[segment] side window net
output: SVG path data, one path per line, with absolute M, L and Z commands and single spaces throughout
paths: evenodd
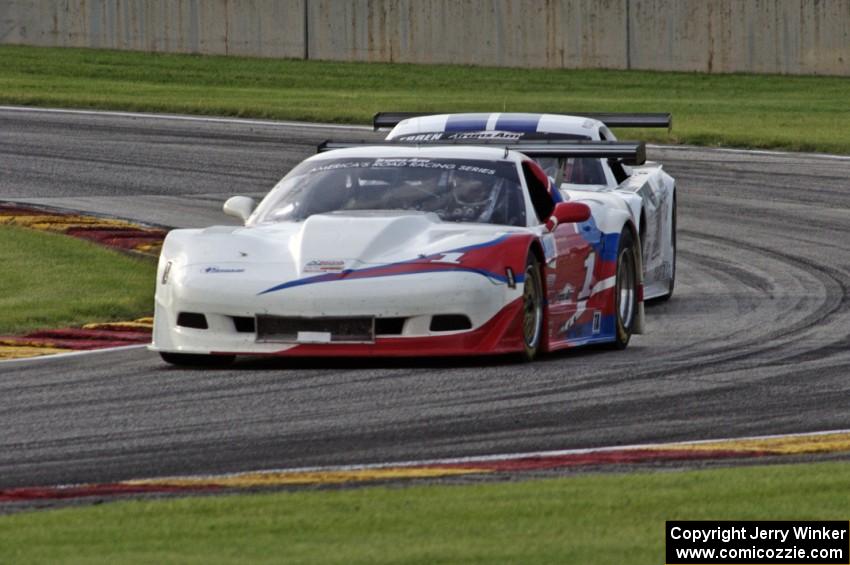
M 541 223 L 547 220 L 551 215 L 555 205 L 551 196 L 548 191 L 548 179 L 545 173 L 536 164 L 531 161 L 523 161 L 522 166 L 523 173 L 527 184 L 532 204 L 538 219 Z

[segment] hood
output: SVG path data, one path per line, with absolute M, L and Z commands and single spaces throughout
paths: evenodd
M 215 227 L 202 230 L 176 230 L 170 234 L 163 249 L 163 257 L 170 259 L 178 257 L 183 265 L 213 272 L 231 272 L 250 267 L 255 272 L 273 268 L 278 277 L 285 272 L 294 278 L 404 261 L 488 242 L 506 233 L 528 230 L 506 226 L 444 222 L 432 213 L 397 211 L 355 211 L 313 215 L 303 222 L 268 224 L 249 227 Z

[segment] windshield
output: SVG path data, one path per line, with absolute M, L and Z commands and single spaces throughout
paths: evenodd
M 314 214 L 354 210 L 403 210 L 433 212 L 445 221 L 487 223 L 517 226 L 526 226 L 525 201 L 515 162 L 497 161 L 401 157 L 397 158 L 348 158 L 307 161 L 292 170 L 259 205 L 252 221 L 257 223 L 291 221 L 301 221 Z

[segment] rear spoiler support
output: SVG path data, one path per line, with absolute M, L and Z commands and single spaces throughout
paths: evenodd
M 562 115 L 582 117 L 599 120 L 609 127 L 628 128 L 672 128 L 672 115 L 668 113 L 611 113 L 563 112 L 556 115 Z M 373 129 L 375 130 L 395 127 L 398 123 L 406 119 L 440 114 L 440 112 L 377 112 L 373 118 Z
M 372 140 L 338 141 L 327 140 L 318 145 L 317 152 L 321 153 L 337 149 L 357 147 L 418 146 L 480 146 L 497 147 L 519 152 L 531 157 L 559 157 L 566 158 L 577 157 L 618 159 L 629 166 L 640 166 L 646 162 L 646 151 L 644 142 L 574 141 L 565 142 L 556 140 L 532 141 L 519 140 L 506 143 L 502 140 L 460 139 L 458 140 L 409 141 L 390 140 L 377 142 Z

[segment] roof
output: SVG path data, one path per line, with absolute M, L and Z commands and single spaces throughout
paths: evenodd
M 598 131 L 604 124 L 600 121 L 584 117 L 548 114 L 516 113 L 468 113 L 466 114 L 446 114 L 417 117 L 403 120 L 394 127 L 387 137 L 389 139 L 411 134 L 437 132 L 504 131 L 531 133 L 554 133 L 586 136 L 591 139 L 599 139 Z

